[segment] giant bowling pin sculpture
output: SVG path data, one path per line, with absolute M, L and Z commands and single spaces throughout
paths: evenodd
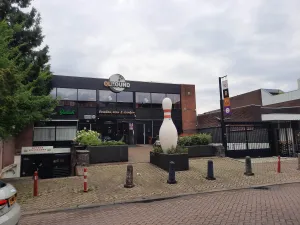
M 170 98 L 164 98 L 162 102 L 162 106 L 164 113 L 164 119 L 159 131 L 159 138 L 162 150 L 165 152 L 163 153 L 167 153 L 168 149 L 175 148 L 176 148 L 178 139 L 178 135 L 177 130 L 172 120 L 171 115 L 172 106 L 172 102 Z

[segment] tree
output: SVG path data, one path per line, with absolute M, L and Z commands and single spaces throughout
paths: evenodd
M 0 99 L 0 139 L 4 140 L 10 136 L 14 136 L 24 129 L 24 127 L 36 121 L 42 120 L 46 118 L 49 118 L 55 107 L 57 102 L 49 95 L 38 95 L 34 92 L 36 86 L 39 85 L 39 81 L 44 79 L 48 76 L 47 72 L 40 71 L 36 79 L 31 82 L 25 81 L 35 68 L 32 64 L 27 65 L 28 63 L 21 52 L 22 45 L 14 47 L 9 46 L 14 36 L 15 31 L 22 30 L 22 25 L 17 25 L 10 27 L 6 21 L 0 21 Z
M 10 47 L 19 47 L 19 50 L 22 56 L 23 64 L 23 68 L 26 69 L 30 64 L 31 69 L 26 78 L 23 82 L 26 84 L 34 81 L 35 85 L 32 92 L 35 95 L 48 95 L 51 90 L 51 82 L 52 74 L 50 71 L 50 67 L 49 62 L 50 58 L 48 54 L 48 46 L 41 47 L 43 40 L 42 29 L 40 25 L 41 19 L 40 15 L 34 7 L 28 12 L 22 10 L 28 8 L 31 4 L 32 0 L 0 0 L 0 20 L 6 20 L 10 27 L 14 30 L 12 39 L 10 43 Z M 18 29 L 16 29 L 16 25 L 18 25 Z M 43 74 L 43 76 L 39 75 Z

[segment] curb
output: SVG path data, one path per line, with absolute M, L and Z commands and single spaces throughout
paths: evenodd
M 104 204 L 106 203 L 99 203 L 84 205 L 77 205 L 76 207 L 72 207 L 53 209 L 37 211 L 25 212 L 22 213 L 22 217 L 30 216 L 40 214 L 55 213 L 73 211 L 81 209 L 104 208 L 106 208 L 114 206 L 119 206 L 132 204 L 143 203 L 149 203 L 159 201 L 170 200 L 185 197 L 207 194 L 212 194 L 220 192 L 230 192 L 244 190 L 248 190 L 252 189 L 259 190 L 267 190 L 271 187 L 276 186 L 280 186 L 300 183 L 300 181 L 296 181 L 294 182 L 290 182 L 275 184 L 267 184 L 257 185 L 239 188 L 232 188 L 218 189 L 209 191 L 199 192 L 195 192 L 175 195 L 163 197 L 154 197 L 142 198 L 125 201 L 110 203 Z

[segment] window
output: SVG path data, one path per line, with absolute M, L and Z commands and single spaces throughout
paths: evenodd
M 70 100 L 77 101 L 77 89 L 61 88 L 57 88 L 57 97 L 61 99 L 59 100 Z
M 96 90 L 80 89 L 78 89 L 78 100 L 81 101 L 96 101 Z
M 68 141 L 72 140 L 76 137 L 76 133 L 77 129 L 76 126 L 72 127 L 73 126 L 66 126 L 64 127 L 56 127 L 56 141 Z
M 148 93 L 136 92 L 136 107 L 139 108 L 150 108 L 151 106 L 151 98 L 150 93 Z
M 180 99 L 180 95 L 178 94 L 167 94 L 167 98 L 168 97 L 171 99 L 173 106 L 174 109 L 179 109 L 181 108 Z
M 56 88 L 53 88 L 50 93 L 50 96 L 55 99 L 56 97 Z
M 55 141 L 55 127 L 35 127 L 34 130 L 34 136 L 33 141 Z
M 162 102 L 163 100 L 166 96 L 166 94 L 158 93 L 151 93 L 152 107 L 155 108 L 162 108 Z
M 122 102 L 127 103 L 125 102 L 129 103 L 133 102 L 133 93 L 131 92 L 119 92 L 121 93 L 117 93 L 117 102 Z
M 104 102 L 116 102 L 116 93 L 113 92 L 108 90 L 99 90 L 99 101 Z

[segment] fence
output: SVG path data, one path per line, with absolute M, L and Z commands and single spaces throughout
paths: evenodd
M 247 122 L 226 122 L 226 141 L 227 143 L 226 156 L 236 158 L 248 156 L 255 157 L 264 157 L 277 155 L 286 156 L 294 156 L 299 152 L 300 146 L 300 129 L 296 130 L 291 124 L 286 122 L 282 123 L 258 122 L 253 123 Z M 203 133 L 208 133 L 212 135 L 212 143 L 222 143 L 221 127 L 212 127 L 210 128 L 199 129 L 198 132 Z

